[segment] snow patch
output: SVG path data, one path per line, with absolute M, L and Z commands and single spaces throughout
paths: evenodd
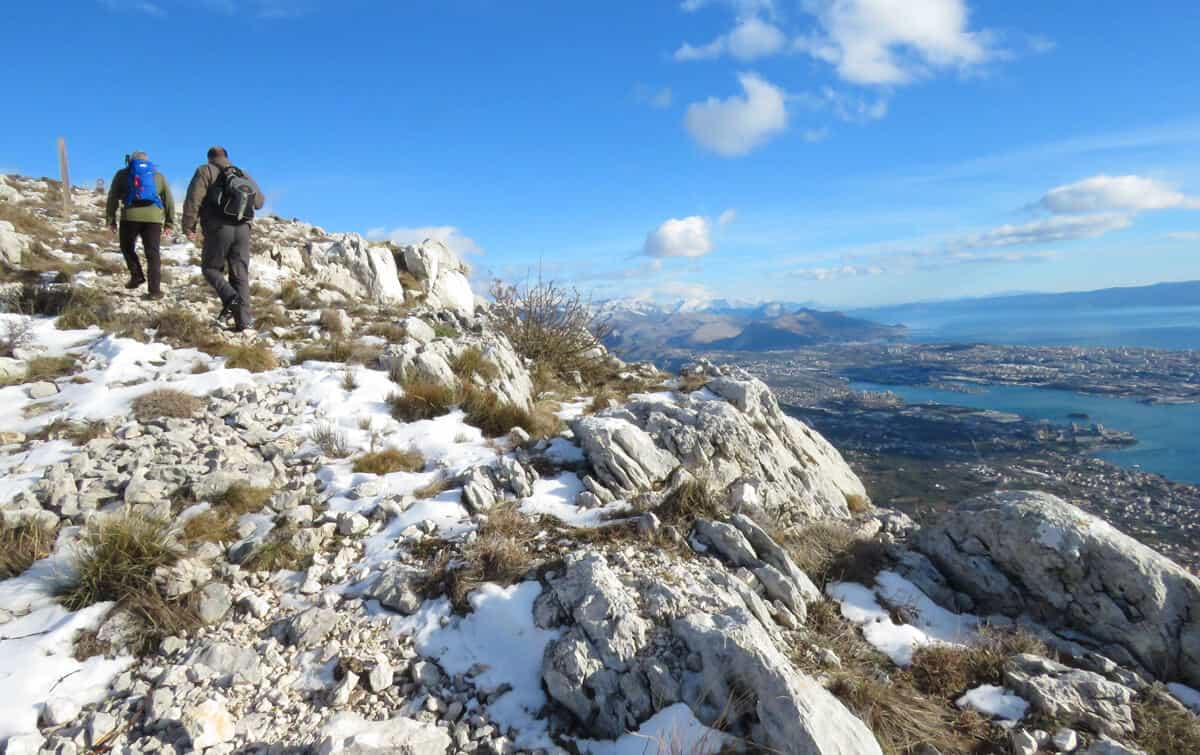
M 1024 699 L 1005 690 L 1005 688 L 993 685 L 983 685 L 968 691 L 955 702 L 961 708 L 968 708 L 998 719 L 1002 722 L 1009 722 L 1014 723 L 1021 720 L 1027 712 L 1029 705 Z
M 715 755 L 734 744 L 734 740 L 726 735 L 701 723 L 685 703 L 677 703 L 661 710 L 641 725 L 637 732 L 628 733 L 612 742 L 581 740 L 576 742 L 580 752 L 590 755 L 644 755 L 658 753 L 688 753 L 692 755 Z

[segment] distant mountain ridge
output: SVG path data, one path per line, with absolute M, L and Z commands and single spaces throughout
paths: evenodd
M 1025 310 L 1056 311 L 1146 307 L 1200 306 L 1200 281 L 1168 282 L 1136 287 L 1116 287 L 1078 292 L 1048 293 L 1027 293 L 976 298 L 902 304 L 849 310 L 849 314 L 878 322 L 901 323 L 911 317 L 933 314 L 979 313 L 991 310 L 1020 308 Z
M 816 310 L 799 303 L 781 302 L 750 303 L 727 300 L 691 301 L 686 300 L 664 306 L 641 300 L 610 300 L 597 305 L 597 309 L 609 322 L 613 329 L 607 344 L 627 358 L 656 358 L 665 349 L 702 349 L 744 351 L 764 351 L 796 348 L 822 343 L 896 338 L 903 335 L 904 329 L 880 324 L 841 313 Z

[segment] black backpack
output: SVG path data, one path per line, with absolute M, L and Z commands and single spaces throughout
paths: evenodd
M 210 187 L 206 197 L 206 203 L 215 215 L 228 222 L 243 223 L 253 219 L 255 210 L 256 189 L 240 169 L 233 165 L 222 169 L 220 176 Z

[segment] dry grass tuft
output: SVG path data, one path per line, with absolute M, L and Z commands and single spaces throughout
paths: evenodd
M 324 423 L 315 427 L 310 436 L 311 440 L 320 447 L 325 455 L 330 458 L 339 459 L 349 457 L 351 453 L 346 435 L 331 423 Z
M 175 305 L 160 312 L 151 322 L 151 326 L 156 332 L 158 338 L 177 345 L 201 348 L 208 347 L 217 341 L 211 325 L 205 322 L 189 309 L 179 305 Z
M 60 356 L 41 356 L 28 360 L 25 381 L 30 382 L 42 380 L 52 380 L 73 374 L 77 366 L 76 358 L 67 354 Z
M 321 311 L 319 318 L 319 325 L 323 331 L 334 336 L 346 336 L 347 332 L 344 321 L 339 312 L 334 309 L 328 308 Z
M 697 519 L 720 520 L 725 512 L 722 496 L 706 481 L 691 479 L 680 485 L 660 503 L 654 512 L 662 522 L 688 528 Z
M 536 439 L 550 437 L 561 431 L 562 422 L 554 413 L 549 405 L 539 405 L 532 411 L 500 400 L 493 392 L 465 389 L 462 403 L 462 407 L 466 413 L 465 422 L 482 430 L 484 434 L 490 437 L 500 437 L 510 432 L 513 428 L 520 427 Z
M 446 594 L 458 610 L 466 610 L 468 606 L 467 596 L 486 581 L 505 586 L 513 584 L 529 572 L 533 564 L 529 546 L 540 531 L 528 518 L 518 512 L 515 503 L 502 503 L 495 506 L 487 512 L 487 519 L 480 526 L 475 540 L 463 548 L 461 558 L 454 560 L 448 550 L 443 550 L 429 571 L 420 591 L 430 596 Z
M 410 422 L 438 417 L 448 413 L 459 401 L 459 394 L 453 387 L 418 378 L 400 382 L 403 394 L 393 394 L 387 398 L 394 418 L 403 422 Z
M 48 557 L 53 550 L 57 534 L 57 529 L 47 529 L 28 523 L 0 532 L 0 581 L 17 576 L 25 571 L 36 561 Z
M 272 488 L 255 486 L 240 481 L 232 484 L 221 494 L 212 498 L 212 504 L 237 516 L 260 511 L 270 499 L 274 492 Z
M 354 462 L 353 468 L 356 473 L 365 473 L 381 475 L 399 471 L 410 472 L 418 472 L 423 470 L 425 466 L 425 459 L 419 451 L 415 450 L 402 451 L 394 448 L 388 448 L 383 450 L 367 453 L 357 458 Z
M 860 538 L 846 525 L 835 522 L 817 522 L 785 533 L 782 542 L 799 568 L 805 571 L 820 587 L 831 581 L 851 581 L 872 584 L 875 575 L 888 563 L 885 548 L 879 541 Z
M 478 374 L 486 383 L 499 378 L 499 370 L 496 365 L 489 360 L 478 347 L 471 346 L 458 354 L 451 362 L 451 366 L 455 374 L 464 382 L 469 382 Z
M 53 225 L 41 217 L 10 202 L 0 202 L 0 220 L 11 222 L 16 232 L 33 236 L 35 240 L 45 243 L 50 240 L 58 238 L 58 234 Z
M 237 539 L 237 523 L 235 518 L 225 511 L 210 508 L 188 519 L 183 528 L 182 533 L 183 540 L 188 543 L 201 542 L 230 542 Z
M 378 346 L 348 339 L 339 335 L 335 335 L 329 339 L 311 343 L 298 349 L 296 353 L 295 362 L 317 361 L 341 363 L 368 364 L 377 360 L 382 351 Z
M 871 676 L 854 673 L 834 674 L 829 690 L 863 721 L 874 734 L 885 753 L 898 755 L 911 752 L 921 745 L 930 744 L 942 751 L 959 751 L 960 738 L 952 734 L 955 718 L 947 707 L 925 697 L 902 680 L 884 681 Z
M 272 370 L 279 367 L 279 361 L 274 352 L 267 343 L 257 341 L 249 344 L 229 344 L 221 347 L 218 353 L 226 358 L 225 367 L 231 369 L 245 369 L 251 372 L 256 373 Z
M 111 331 L 118 330 L 116 302 L 107 292 L 96 288 L 84 286 L 73 286 L 70 291 L 62 308 L 58 315 L 56 326 L 61 329 L 84 329 L 94 326 Z
M 1155 685 L 1139 700 L 1133 705 L 1133 715 L 1135 726 L 1134 743 L 1140 748 L 1155 755 L 1193 755 L 1200 752 L 1200 717 L 1181 707 L 1161 685 Z
M 262 571 L 273 572 L 286 569 L 294 571 L 306 568 L 311 564 L 312 554 L 301 551 L 291 542 L 292 530 L 277 528 L 250 558 L 241 566 L 250 571 Z
M 81 446 L 96 438 L 105 437 L 108 432 L 106 424 L 102 421 L 75 422 L 60 417 L 45 425 L 36 433 L 31 436 L 32 439 L 42 441 L 63 439 L 70 440 L 73 444 Z
M 290 279 L 282 282 L 279 294 L 279 301 L 288 309 L 299 309 L 304 308 L 306 304 L 305 297 L 298 283 L 294 280 Z
M 910 672 L 917 687 L 926 693 L 947 699 L 955 699 L 969 689 L 983 684 L 1002 685 L 1004 664 L 1015 654 L 1025 653 L 1048 656 L 1051 651 L 1035 636 L 1022 630 L 985 629 L 974 644 L 967 647 L 932 645 L 921 646 L 914 652 Z
M 173 565 L 181 556 L 182 550 L 174 541 L 169 524 L 162 520 L 129 514 L 118 517 L 108 517 L 97 523 L 89 523 L 82 536 L 76 559 L 76 579 L 61 595 L 62 605 L 71 610 L 78 610 L 98 602 L 113 600 L 145 622 L 141 650 L 148 650 L 158 638 L 184 631 L 198 623 L 194 611 L 182 601 L 166 599 L 160 592 L 153 579 L 156 569 Z
M 205 405 L 205 400 L 178 390 L 165 388 L 155 390 L 133 399 L 132 406 L 134 415 L 140 421 L 147 421 L 164 417 L 175 418 L 187 418 L 192 417 L 201 411 Z
M 414 498 L 418 500 L 431 499 L 452 488 L 454 483 L 450 478 L 444 475 L 440 475 L 427 484 L 413 491 Z
M 365 334 L 381 338 L 390 343 L 400 343 L 404 341 L 407 335 L 405 329 L 396 323 L 381 322 L 383 323 L 373 323 L 366 329 Z

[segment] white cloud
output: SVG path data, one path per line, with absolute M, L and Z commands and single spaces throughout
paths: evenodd
M 367 231 L 367 238 L 374 240 L 388 240 L 401 245 L 419 244 L 427 239 L 439 241 L 461 257 L 483 253 L 483 249 L 471 238 L 462 234 L 456 226 L 427 226 L 425 227 L 405 227 L 389 229 L 376 227 Z
M 771 16 L 775 14 L 775 0 L 682 0 L 680 7 L 685 12 L 694 12 L 704 7 L 717 3 L 731 6 L 739 18 L 762 15 Z
M 763 144 L 775 134 L 785 129 L 788 122 L 784 92 L 754 73 L 741 73 L 738 77 L 745 96 L 735 95 L 723 100 L 711 97 L 704 101 L 689 105 L 685 114 L 684 124 L 691 135 L 700 145 L 725 157 L 743 156 Z
M 674 54 L 674 59 L 681 62 L 717 58 L 726 53 L 739 60 L 748 61 L 776 54 L 784 49 L 787 43 L 787 37 L 778 27 L 757 17 L 750 17 L 739 22 L 731 32 L 720 36 L 711 42 L 700 46 L 694 46 L 685 42 Z
M 629 296 L 634 299 L 646 301 L 660 301 L 668 300 L 672 302 L 683 299 L 693 303 L 704 303 L 712 300 L 715 296 L 711 289 L 701 284 L 682 281 L 669 281 L 634 292 Z
M 726 226 L 732 223 L 736 219 L 737 213 L 736 209 L 730 208 L 722 212 L 718 218 L 718 224 L 721 226 Z
M 901 85 L 930 74 L 935 69 L 955 68 L 964 69 L 984 63 L 996 56 L 993 32 L 969 30 L 966 0 L 805 0 L 804 10 L 816 17 L 819 30 L 796 40 L 795 48 L 834 66 L 842 79 L 860 85 Z
M 791 277 L 818 281 L 833 280 L 843 278 L 874 276 L 885 272 L 883 268 L 877 265 L 841 265 L 843 266 L 811 268 L 792 271 L 787 274 Z
M 156 17 L 165 17 L 167 14 L 165 9 L 154 3 L 143 0 L 102 0 L 102 5 L 112 11 L 125 12 L 137 12 Z
M 684 257 L 691 258 L 705 256 L 713 250 L 709 220 L 701 216 L 691 216 L 679 219 L 673 218 L 667 220 L 647 235 L 642 253 L 647 256 L 655 258 Z
M 1160 181 L 1135 175 L 1112 176 L 1099 175 L 1052 189 L 1038 202 L 1040 207 L 1054 214 L 1070 214 L 1104 212 L 1138 212 L 1146 210 L 1177 208 L 1200 209 L 1200 198 L 1189 197 Z
M 1133 218 L 1120 214 L 1094 214 L 1096 215 L 1055 216 L 1020 224 L 1006 224 L 983 233 L 967 235 L 948 245 L 953 248 L 977 249 L 1036 244 L 1097 237 L 1109 232 L 1131 227 Z

